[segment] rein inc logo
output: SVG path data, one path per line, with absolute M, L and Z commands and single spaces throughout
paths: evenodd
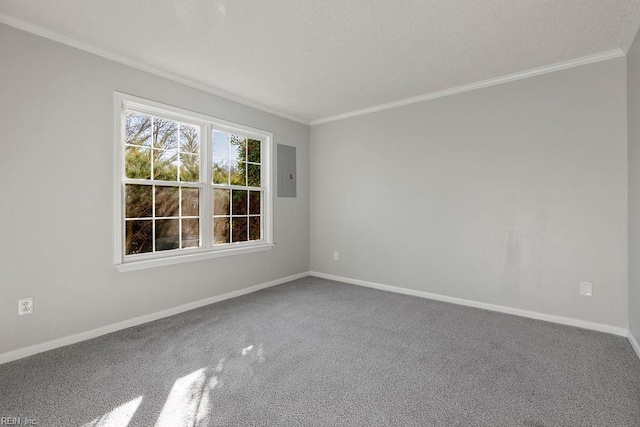
M 38 425 L 37 420 L 31 418 L 25 417 L 0 417 L 0 426 L 19 426 L 23 425 L 27 426 L 32 425 Z

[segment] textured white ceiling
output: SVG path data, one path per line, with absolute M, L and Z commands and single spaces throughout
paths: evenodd
M 0 0 L 0 21 L 38 32 L 125 60 L 162 71 L 304 121 L 319 119 L 451 88 L 620 48 L 633 30 L 640 3 L 636 0 L 294 0 Z

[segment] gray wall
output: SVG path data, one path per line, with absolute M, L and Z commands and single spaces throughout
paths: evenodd
M 637 35 L 627 56 L 628 134 L 629 193 L 628 195 L 629 211 L 629 328 L 636 339 L 640 339 L 640 35 Z
M 627 165 L 626 59 L 620 58 L 372 114 L 311 127 L 311 269 L 324 273 L 626 328 L 627 324 Z M 594 298 L 579 296 L 579 281 L 594 283 Z M 340 251 L 340 261 L 333 261 L 333 251 Z
M 0 219 L 3 243 L 0 248 L 0 353 L 66 336 L 309 270 L 309 127 L 41 38 L 0 24 L 0 180 L 3 184 L 0 199 Z M 113 266 L 114 180 L 114 91 L 119 91 L 273 132 L 274 142 L 298 147 L 298 198 L 274 199 L 274 236 L 277 246 L 269 251 L 118 274 Z M 35 314 L 17 317 L 17 298 L 34 296 Z

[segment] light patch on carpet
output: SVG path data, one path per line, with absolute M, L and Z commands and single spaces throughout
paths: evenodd
M 141 403 L 143 399 L 143 395 L 136 398 L 117 407 L 100 417 L 82 426 L 83 427 L 127 427 Z
M 260 344 L 258 350 L 257 349 L 258 361 L 261 363 L 263 363 L 265 359 L 264 354 L 264 350 L 262 344 Z
M 206 422 L 209 415 L 210 406 L 209 393 L 218 383 L 217 377 L 212 377 L 207 383 L 207 377 L 206 368 L 202 368 L 176 380 L 165 403 L 158 419 L 155 425 L 157 427 L 172 427 L 180 425 L 200 425 Z

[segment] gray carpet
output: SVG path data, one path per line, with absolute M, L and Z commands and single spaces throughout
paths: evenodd
M 0 416 L 35 418 L 39 426 L 126 425 L 137 426 L 288 425 L 551 426 L 640 426 L 640 362 L 625 338 L 555 324 L 385 292 L 310 277 L 0 366 Z

